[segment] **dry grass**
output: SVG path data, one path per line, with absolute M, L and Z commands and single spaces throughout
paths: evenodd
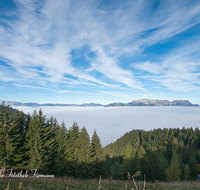
M 137 181 L 135 175 L 133 175 L 134 177 L 131 176 L 130 180 L 120 180 L 96 179 L 91 179 L 85 180 L 75 179 L 67 177 L 59 178 L 52 178 L 46 179 L 42 178 L 36 179 L 31 178 L 33 179 L 26 178 L 22 179 L 10 179 L 12 178 L 4 179 L 0 179 L 0 190 L 6 190 L 4 189 L 14 190 L 18 189 L 23 190 L 80 190 L 98 190 L 96 189 L 103 190 L 133 190 L 131 189 L 138 190 L 170 190 L 199 190 L 200 188 L 200 181 L 197 180 L 193 181 L 187 181 L 165 182 L 151 182 Z M 134 178 L 135 182 L 134 184 L 133 178 Z

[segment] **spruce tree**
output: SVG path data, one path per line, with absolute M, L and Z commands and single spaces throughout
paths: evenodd
M 123 179 L 127 179 L 127 172 L 129 172 L 130 174 L 131 170 L 131 163 L 134 156 L 134 151 L 133 146 L 129 143 L 127 143 L 125 151 L 124 160 L 123 158 L 122 173 L 122 177 Z
M 187 163 L 184 168 L 184 179 L 186 180 L 190 179 L 190 169 Z
M 166 181 L 166 170 L 168 167 L 168 162 L 164 155 L 161 153 L 160 154 L 160 159 L 159 157 L 160 161 L 160 166 L 161 170 L 160 175 L 160 180 L 162 181 Z
M 119 179 L 121 178 L 121 170 L 122 170 L 121 166 L 119 162 L 115 162 L 111 167 L 111 173 L 112 179 L 116 179 L 114 180 Z
M 135 152 L 134 151 L 133 146 L 129 143 L 127 143 L 125 151 L 125 159 L 129 159 L 133 157 L 134 157 Z
M 69 171 L 68 161 L 68 157 L 69 143 L 67 142 L 68 136 L 68 132 L 67 130 L 64 122 L 62 122 L 61 126 L 58 126 L 58 129 L 57 134 L 55 138 L 56 142 L 55 157 L 55 165 L 53 166 L 54 172 L 57 176 L 66 176 L 70 174 Z
M 144 175 L 145 174 L 148 178 L 149 168 L 149 163 L 147 155 L 145 150 L 142 145 L 141 145 L 138 150 L 137 156 L 139 160 L 141 171 L 140 169 L 141 175 L 142 179 Z
M 45 127 L 46 123 L 45 124 L 46 118 L 43 114 L 41 109 L 40 109 L 38 115 L 35 109 L 32 118 L 31 122 L 30 120 L 29 128 L 26 134 L 26 142 L 25 146 L 27 150 L 27 154 L 29 159 L 25 161 L 25 163 L 28 169 L 39 169 L 46 173 L 49 168 L 49 164 L 51 164 L 52 151 L 54 150 L 54 140 L 51 136 L 51 131 L 49 127 Z
M 55 160 L 56 150 L 55 152 L 56 145 L 56 141 L 55 137 L 57 134 L 57 127 L 56 129 L 52 129 L 51 126 L 47 126 L 49 127 L 45 127 L 42 134 L 44 142 L 43 146 L 45 150 L 44 158 L 45 162 L 43 170 L 44 172 L 49 174 L 49 173 L 53 174 L 54 170 L 53 171 L 53 167 L 55 164 Z
M 94 132 L 92 136 L 91 145 L 91 153 L 92 151 L 93 162 L 95 170 L 95 177 L 99 178 L 100 175 L 102 175 L 104 169 L 102 168 L 104 167 L 103 163 L 105 160 L 102 150 L 102 146 L 99 138 L 95 130 L 94 131 Z
M 90 142 L 90 138 L 85 127 L 83 127 L 80 132 L 80 134 L 78 140 L 78 157 L 79 173 L 81 174 L 80 177 L 82 178 L 86 178 L 93 177 L 94 173 L 94 168 L 92 166 L 92 160 L 93 162 L 91 149 Z
M 19 131 L 18 131 L 20 135 L 19 142 L 19 144 L 18 144 L 14 154 L 19 155 L 20 153 L 19 159 L 20 161 L 18 162 L 19 166 L 19 167 L 23 168 L 23 162 L 25 158 L 25 154 L 26 155 L 24 150 L 25 136 L 25 124 L 26 120 L 25 119 L 25 115 L 22 111 L 20 112 L 16 111 L 13 119 L 13 124 L 16 125 L 16 126 Z
M 73 176 L 77 176 L 78 173 L 77 172 L 79 168 L 78 163 L 78 140 L 80 133 L 80 129 L 77 123 L 75 121 L 72 126 L 72 127 L 69 128 L 69 132 L 68 134 L 69 136 L 67 142 L 69 145 L 68 154 L 68 158 L 67 162 L 68 160 L 69 170 L 69 175 Z
M 188 163 L 188 164 L 190 171 L 190 175 L 191 179 L 193 179 L 197 178 L 198 171 L 197 164 L 197 160 L 193 157 L 191 157 Z
M 152 151 L 154 152 L 150 152 L 149 155 L 149 171 L 150 171 L 148 175 L 147 173 L 147 179 L 152 181 L 159 180 L 160 180 L 161 174 L 161 164 L 159 155 L 157 151 Z
M 173 151 L 173 155 L 171 160 L 171 164 L 170 166 L 166 171 L 166 177 L 167 181 L 175 181 L 180 180 L 181 173 L 179 161 L 178 163 L 178 157 L 175 151 Z
M 10 110 L 12 109 L 8 106 L 6 106 L 2 105 L 1 107 L 0 105 L 0 164 L 2 168 L 2 172 L 3 170 L 4 172 L 6 167 L 10 167 L 14 169 L 19 167 L 22 159 L 22 152 L 18 151 L 17 149 L 19 144 L 20 144 L 21 139 L 21 135 L 19 131 L 19 129 L 16 123 L 13 122 L 13 114 Z

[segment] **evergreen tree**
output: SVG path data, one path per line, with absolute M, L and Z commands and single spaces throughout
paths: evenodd
M 155 181 L 156 180 L 160 180 L 161 176 L 161 164 L 159 154 L 157 151 L 152 151 L 154 152 L 150 152 L 149 155 L 149 173 L 146 174 L 147 180 Z
M 52 155 L 54 148 L 54 139 L 51 138 L 51 132 L 49 128 L 45 127 L 46 123 L 45 124 L 46 118 L 43 114 L 41 109 L 40 109 L 38 115 L 35 109 L 32 118 L 31 122 L 30 120 L 29 128 L 26 134 L 26 142 L 25 146 L 27 150 L 27 154 L 29 159 L 25 161 L 25 163 L 28 169 L 39 169 L 45 172 L 49 169 L 49 165 L 51 165 L 51 161 Z M 48 171 L 48 172 L 52 172 L 50 171 Z
M 68 156 L 69 145 L 67 141 L 68 137 L 68 133 L 64 122 L 62 122 L 61 126 L 58 126 L 57 136 L 56 134 L 55 138 L 56 142 L 55 155 L 55 164 L 53 168 L 54 169 L 54 173 L 58 176 L 65 176 L 69 175 Z
M 55 164 L 55 162 L 56 150 L 55 152 L 56 144 L 56 140 L 55 135 L 56 137 L 58 128 L 54 129 L 54 127 L 52 130 L 51 126 L 47 126 L 49 127 L 45 127 L 42 131 L 43 145 L 45 153 L 44 156 L 45 163 L 44 164 L 43 172 L 46 173 L 53 173 L 54 170 L 52 166 L 56 165 Z
M 181 172 L 180 168 L 180 164 L 178 162 L 178 157 L 175 151 L 173 151 L 173 154 L 170 167 L 166 170 L 166 175 L 167 181 L 173 181 L 180 180 Z
M 141 171 L 141 169 L 140 160 L 137 155 L 132 159 L 131 158 L 131 163 L 130 172 L 129 172 L 131 176 L 133 175 L 138 171 L 142 172 Z M 137 177 L 138 180 L 142 180 L 143 178 L 143 176 L 141 175 Z
M 68 155 L 68 164 L 70 168 L 69 169 L 69 175 L 73 176 L 77 176 L 77 171 L 79 170 L 78 161 L 78 139 L 80 134 L 80 130 L 78 125 L 75 121 L 72 126 L 72 127 L 69 128 L 69 132 L 68 135 L 69 135 L 67 143 L 69 144 Z
M 138 153 L 137 154 L 139 159 L 141 159 L 145 157 L 146 152 L 142 145 L 141 145 L 138 150 Z
M 188 180 L 189 178 L 190 180 L 190 169 L 187 163 L 184 168 L 184 179 Z
M 134 151 L 133 146 L 129 143 L 127 143 L 125 151 L 125 157 L 126 159 L 130 159 L 130 158 L 134 157 Z
M 193 157 L 191 157 L 188 164 L 190 171 L 190 178 L 193 179 L 197 178 L 198 171 L 197 164 L 197 160 Z
M 94 132 L 92 136 L 91 145 L 91 149 L 93 161 L 95 170 L 95 174 L 94 176 L 98 178 L 99 178 L 100 174 L 101 176 L 103 171 L 104 170 L 103 165 L 104 160 L 105 160 L 102 150 L 102 146 L 99 138 L 95 130 L 94 131 Z
M 125 151 L 125 154 L 122 167 L 122 177 L 123 179 L 127 179 L 127 172 L 129 172 L 130 174 L 131 170 L 131 166 L 132 160 L 134 156 L 134 151 L 133 146 L 129 143 L 127 143 Z
M 142 180 L 144 176 L 145 173 L 146 177 L 148 177 L 149 172 L 150 174 L 149 167 L 149 162 L 146 151 L 145 150 L 142 145 L 141 145 L 138 150 L 137 156 L 139 160 L 141 171 L 140 169 L 141 175 Z
M 20 153 L 20 161 L 18 163 L 19 167 L 23 167 L 23 162 L 25 158 L 25 154 L 26 155 L 24 150 L 25 134 L 25 124 L 26 120 L 25 119 L 25 115 L 22 111 L 20 112 L 16 111 L 13 119 L 13 124 L 16 125 L 16 126 L 18 130 L 19 135 L 20 133 L 19 144 L 17 146 L 14 154 L 16 155 Z
M 160 175 L 160 180 L 162 181 L 166 181 L 166 170 L 168 167 L 168 161 L 167 160 L 161 152 L 160 159 L 160 166 L 161 170 Z
M 25 124 L 25 129 L 24 130 L 26 134 L 29 128 L 30 120 L 31 122 L 32 118 L 29 112 L 26 117 Z
M 92 166 L 92 155 L 90 143 L 90 138 L 84 126 L 81 130 L 78 140 L 78 162 L 79 168 L 78 173 L 82 175 L 79 176 L 82 178 L 86 178 L 93 177 L 94 173 L 94 168 Z
M 111 173 L 112 179 L 116 179 L 114 180 L 119 179 L 121 178 L 121 166 L 119 162 L 115 162 L 111 167 Z
M 2 105 L 1 107 L 0 105 L 0 164 L 2 168 L 2 171 L 4 171 L 6 167 L 10 167 L 15 168 L 19 167 L 20 163 L 22 159 L 22 152 L 18 151 L 17 150 L 18 145 L 19 146 L 21 138 L 21 133 L 20 135 L 19 129 L 16 123 L 13 122 L 13 113 L 9 111 L 12 109 L 8 106 L 6 106 Z

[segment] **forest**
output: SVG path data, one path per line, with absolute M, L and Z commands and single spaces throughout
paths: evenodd
M 147 181 L 168 181 L 196 179 L 200 169 L 200 157 L 199 153 L 200 141 L 200 133 L 199 129 L 188 128 L 176 129 L 169 128 L 161 129 L 155 129 L 150 131 L 136 130 L 130 131 L 113 143 L 103 148 L 96 131 L 92 134 L 91 140 L 85 127 L 80 128 L 75 121 L 68 129 L 63 121 L 60 125 L 54 117 L 46 118 L 41 109 L 37 112 L 33 111 L 32 115 L 27 115 L 22 112 L 18 111 L 13 112 L 11 107 L 2 105 L 0 107 L 0 161 L 1 173 L 11 168 L 17 171 L 22 170 L 29 170 L 36 169 L 43 174 L 54 175 L 58 177 L 68 176 L 69 177 L 85 179 L 98 179 L 100 176 L 105 179 L 128 179 L 128 171 L 132 176 L 136 171 L 140 171 L 142 175 L 137 178 L 143 180 L 145 174 Z

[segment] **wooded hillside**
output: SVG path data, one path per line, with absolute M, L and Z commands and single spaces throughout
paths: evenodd
M 131 172 L 133 174 L 138 170 L 147 175 L 147 180 L 159 180 L 163 181 L 167 180 L 169 181 L 183 179 L 195 179 L 199 171 L 200 155 L 199 157 L 200 139 L 200 132 L 197 127 L 194 131 L 192 127 L 187 129 L 183 127 L 182 129 L 177 128 L 177 129 L 168 128 L 160 129 L 156 129 L 149 131 L 135 130 L 128 132 L 122 137 L 113 143 L 106 146 L 103 150 L 105 155 L 110 158 L 113 162 L 113 167 L 120 171 L 115 177 L 115 178 L 120 176 L 125 179 L 127 178 L 127 172 Z

